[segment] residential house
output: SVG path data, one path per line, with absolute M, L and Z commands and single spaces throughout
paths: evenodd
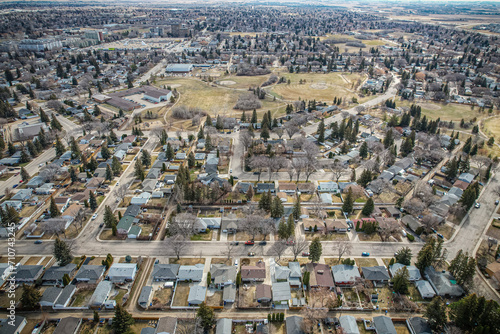
M 193 305 L 198 305 L 204 302 L 205 301 L 206 291 L 206 287 L 198 285 L 193 285 L 195 286 L 191 286 L 188 297 L 188 303 L 190 306 Z
M 210 270 L 211 276 L 211 280 L 216 288 L 220 289 L 227 285 L 231 285 L 235 283 L 236 279 L 236 270 L 235 266 L 222 264 L 212 264 Z
M 160 264 L 158 263 L 154 265 L 153 271 L 151 275 L 152 276 L 152 280 L 156 282 L 159 281 L 176 281 L 177 279 L 177 273 L 178 275 L 180 265 L 178 264 Z
M 391 266 L 389 266 L 389 271 L 392 277 L 394 277 L 399 270 L 401 270 L 406 267 L 408 271 L 409 275 L 409 279 L 411 282 L 415 282 L 422 279 L 420 273 L 419 269 L 414 266 L 408 265 L 408 266 L 398 263 L 396 263 Z
M 371 281 L 375 286 L 380 286 L 385 284 L 389 282 L 390 278 L 389 274 L 386 267 L 384 266 L 375 266 L 373 267 L 363 267 L 361 268 L 364 278 Z
M 253 186 L 252 185 L 251 183 L 243 182 L 238 182 L 237 187 L 240 193 L 246 194 L 248 191 L 249 187 Z
M 58 287 L 49 287 L 44 291 L 39 303 L 42 308 L 47 307 L 53 308 L 55 302 L 61 293 L 62 292 L 62 288 Z
M 0 333 L 5 334 L 20 334 L 26 326 L 27 322 L 26 318 L 23 317 L 18 315 L 13 315 L 14 319 L 8 318 L 4 318 L 0 319 Z
M 53 334 L 73 334 L 77 333 L 80 327 L 82 322 L 82 318 L 70 317 L 66 317 L 61 319 L 57 325 L 56 329 L 53 332 Z
M 291 272 L 290 268 L 286 266 L 282 266 L 278 265 L 272 260 L 273 264 L 271 266 L 271 275 L 273 282 L 288 282 L 289 277 Z
M 423 318 L 419 317 L 411 317 L 406 320 L 407 325 L 409 330 L 411 334 L 432 334 L 432 331 L 430 326 L 427 320 Z
M 136 220 L 134 217 L 130 216 L 123 216 L 118 223 L 116 227 L 118 236 L 119 235 L 127 235 L 129 232 L 132 226 L 132 225 Z
M 349 227 L 348 226 L 345 220 L 335 219 L 325 219 L 326 232 L 331 233 L 347 233 Z
M 474 180 L 475 176 L 473 174 L 469 173 L 463 173 L 458 176 L 458 180 L 465 182 L 469 184 Z
M 264 284 L 259 284 L 256 286 L 255 295 L 255 300 L 260 303 L 265 304 L 267 304 L 271 302 L 272 298 L 272 289 L 270 285 Z
M 142 192 L 142 193 L 136 196 L 132 197 L 131 201 L 130 202 L 131 205 L 144 205 L 148 202 L 151 197 L 151 193 L 147 192 Z
M 220 229 L 221 223 L 221 218 L 219 217 L 215 217 L 211 218 L 209 217 L 202 217 L 200 218 L 195 219 L 202 224 L 199 225 L 201 226 L 205 226 L 205 228 L 214 229 Z
M 12 195 L 11 200 L 22 201 L 27 201 L 31 198 L 33 191 L 32 189 L 21 189 L 17 191 L 17 192 L 13 197 Z
M 276 189 L 275 188 L 275 184 L 273 183 L 258 183 L 255 188 L 255 193 L 264 193 L 266 192 L 275 193 Z
M 336 286 L 353 286 L 357 280 L 361 278 L 358 268 L 356 266 L 350 265 L 341 264 L 339 265 L 332 266 L 332 272 L 334 280 Z
M 272 292 L 274 308 L 279 309 L 288 309 L 288 305 L 289 301 L 291 298 L 291 293 L 290 286 L 288 282 L 273 282 L 272 287 Z
M 392 206 L 388 206 L 390 207 L 386 207 L 385 209 L 389 214 L 392 217 L 398 219 L 401 217 L 401 211 L 398 209 Z
M 67 274 L 71 279 L 74 274 L 76 270 L 76 265 L 72 263 L 62 266 L 53 266 L 47 269 L 44 274 L 42 278 L 42 285 L 63 285 L 63 277 Z
M 311 288 L 323 288 L 334 289 L 334 282 L 332 274 L 330 267 L 325 264 L 315 263 L 307 263 L 305 271 L 310 272 L 310 277 L 309 282 Z
M 150 305 L 153 294 L 153 290 L 152 286 L 144 286 L 142 289 L 140 294 L 138 298 L 138 305 L 144 309 L 147 309 L 149 306 Z
M 157 325 L 155 334 L 175 334 L 177 326 L 177 318 L 171 317 L 161 317 L 159 320 Z
M 29 283 L 27 284 L 33 283 L 42 275 L 44 266 L 42 265 L 21 265 L 16 268 L 16 273 L 15 277 L 16 283 Z
M 222 319 L 218 319 L 216 325 L 216 333 L 214 334 L 232 334 L 232 319 L 224 318 L 220 318 Z
M 302 326 L 303 318 L 299 316 L 289 316 L 285 318 L 286 328 L 286 334 L 305 334 L 304 329 L 303 331 Z
M 10 264 L 6 263 L 0 263 L 0 286 L 4 284 L 2 283 L 9 277 L 12 272 L 13 268 Z
M 223 289 L 223 300 L 224 304 L 229 303 L 234 303 L 236 298 L 236 286 L 233 284 L 229 284 L 231 285 L 225 285 Z
M 348 315 L 343 315 L 339 317 L 340 326 L 345 334 L 360 334 L 359 329 L 357 325 L 356 320 L 354 316 Z
M 449 272 L 445 271 L 436 271 L 433 266 L 430 266 L 425 269 L 424 274 L 425 277 L 429 282 L 435 291 L 437 295 L 444 297 L 459 297 L 464 294 L 464 290 L 457 284 L 455 279 Z
M 289 277 L 289 281 L 290 287 L 295 288 L 300 288 L 302 275 L 300 264 L 299 262 L 290 262 L 289 261 L 288 266 L 290 270 Z
M 339 193 L 339 187 L 337 183 L 332 181 L 328 181 L 330 182 L 319 182 L 318 188 L 318 192 L 337 193 Z
M 401 220 L 402 223 L 409 228 L 414 232 L 423 228 L 421 222 L 414 217 L 410 215 L 405 215 Z
M 297 189 L 297 184 L 293 183 L 288 183 L 280 182 L 278 186 L 279 192 L 284 192 L 284 193 L 292 195 L 296 193 Z
M 421 296 L 424 298 L 430 299 L 434 297 L 436 294 L 432 286 L 428 281 L 424 280 L 420 280 L 415 282 L 415 285 Z
M 255 265 L 247 265 L 241 266 L 241 277 L 243 282 L 251 282 L 264 281 L 266 277 L 266 274 L 265 263 L 261 261 L 260 261 Z
M 320 193 L 320 199 L 321 203 L 328 204 L 333 204 L 333 198 L 331 194 L 329 193 Z
M 26 186 L 29 188 L 34 189 L 39 187 L 45 183 L 45 179 L 41 176 L 33 176 L 26 184 Z
M 297 188 L 300 193 L 313 193 L 315 189 L 314 184 L 310 182 L 306 183 L 299 183 L 297 184 Z
M 90 299 L 89 306 L 93 308 L 100 308 L 104 305 L 108 298 L 112 288 L 112 283 L 109 281 L 104 281 L 104 280 L 100 282 L 99 283 L 95 289 Z
M 81 283 L 95 284 L 100 280 L 106 269 L 106 267 L 102 265 L 82 265 L 79 270 L 75 277 L 76 282 Z
M 177 277 L 178 281 L 188 281 L 199 282 L 202 280 L 204 268 L 204 264 L 199 264 L 191 265 L 181 265 L 179 268 L 178 275 Z
M 373 318 L 372 326 L 375 328 L 375 332 L 378 334 L 397 334 L 397 332 L 391 319 L 391 318 L 384 316 L 378 316 Z
M 134 263 L 115 263 L 111 265 L 111 266 L 108 272 L 107 278 L 114 283 L 124 283 L 128 281 L 134 281 L 137 271 L 137 265 Z
M 58 297 L 55 301 L 53 307 L 55 310 L 59 309 L 63 309 L 69 306 L 70 303 L 76 291 L 77 290 L 75 285 L 70 284 L 65 287 L 61 289 L 61 292 Z
M 315 232 L 313 231 L 323 232 L 325 228 L 324 224 L 321 220 L 317 219 L 309 218 L 304 218 L 302 221 L 303 226 L 305 232 Z
M 123 216 L 123 217 L 127 216 L 136 217 L 142 212 L 140 205 L 129 205 L 126 210 Z

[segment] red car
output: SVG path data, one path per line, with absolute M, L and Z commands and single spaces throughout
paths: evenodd
M 246 245 L 254 245 L 255 244 L 253 240 L 248 240 L 250 241 L 246 241 L 245 244 Z

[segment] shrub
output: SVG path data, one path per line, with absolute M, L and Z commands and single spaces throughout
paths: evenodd
M 415 238 L 413 235 L 409 234 L 407 234 L 407 237 L 410 242 L 412 242 L 416 239 Z
M 244 95 L 244 94 L 239 97 L 237 102 L 233 108 L 239 110 L 250 110 L 257 109 L 261 108 L 262 104 L 254 94 L 252 94 Z
M 206 112 L 204 111 L 200 108 L 196 107 L 178 106 L 179 107 L 175 107 L 172 111 L 172 115 L 174 118 L 183 119 L 191 119 L 198 115 L 202 117 L 206 115 Z

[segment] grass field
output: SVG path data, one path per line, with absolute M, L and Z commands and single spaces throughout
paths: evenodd
M 411 102 L 405 100 L 401 101 L 397 101 L 397 106 L 409 107 L 414 103 L 422 107 L 422 114 L 429 118 L 434 119 L 441 118 L 441 120 L 450 121 L 455 121 L 459 122 L 463 118 L 466 120 L 470 120 L 475 117 L 479 118 L 487 116 L 487 113 L 479 113 L 476 106 L 473 111 L 470 106 L 466 105 L 451 103 L 445 104 L 441 103 L 423 102 Z
M 189 283 L 178 283 L 176 287 L 176 289 L 174 297 L 172 304 L 172 306 L 188 306 L 188 297 L 190 289 Z
M 226 76 L 222 77 L 218 80 L 217 84 L 234 89 L 247 89 L 250 87 L 255 87 L 259 86 L 263 83 L 269 78 L 270 74 L 266 75 L 256 76 Z
M 482 129 L 481 129 L 485 134 L 485 135 L 494 137 L 496 142 L 500 142 L 500 117 L 492 117 L 482 122 Z

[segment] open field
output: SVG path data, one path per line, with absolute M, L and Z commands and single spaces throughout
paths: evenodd
M 482 126 L 481 130 L 488 136 L 492 136 L 494 137 L 496 142 L 500 142 L 500 118 L 498 117 L 493 117 L 481 122 Z
M 216 83 L 222 86 L 228 87 L 234 89 L 247 89 L 250 87 L 255 87 L 259 86 L 263 83 L 269 78 L 270 74 L 266 75 L 254 76 L 225 76 L 220 78 Z
M 445 103 L 423 102 L 411 102 L 404 100 L 402 101 L 397 101 L 397 106 L 406 107 L 410 107 L 414 103 L 422 107 L 422 114 L 429 118 L 434 119 L 441 118 L 441 120 L 450 121 L 460 122 L 461 119 L 470 120 L 475 117 L 480 118 L 485 117 L 489 114 L 485 113 L 478 113 L 479 108 L 475 107 L 472 111 L 471 106 L 467 105 L 453 103 L 443 104 Z

